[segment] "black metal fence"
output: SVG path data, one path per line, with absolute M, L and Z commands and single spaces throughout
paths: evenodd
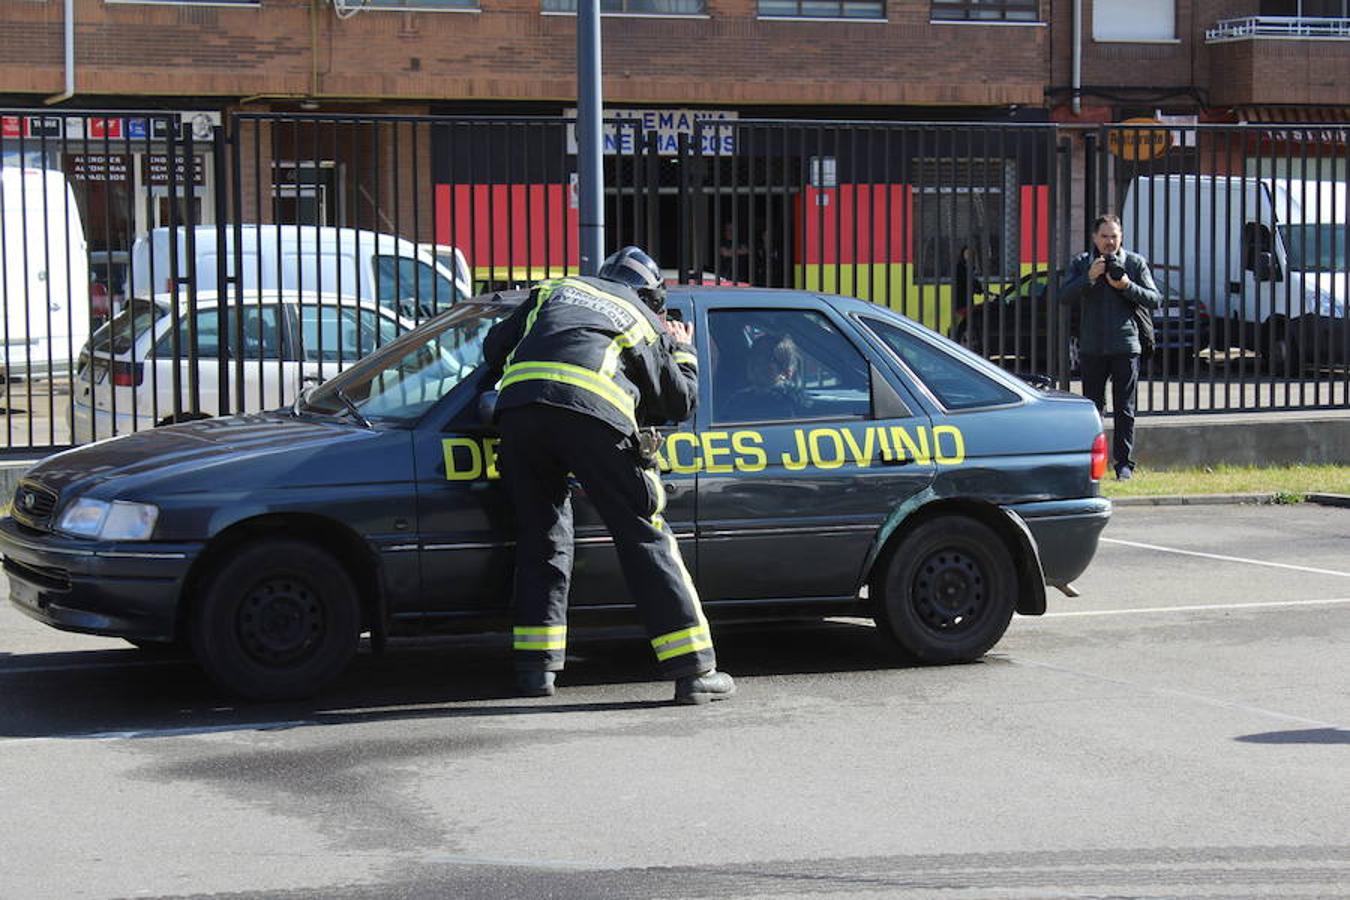
M 1350 142 L 1343 126 L 1123 125 L 1081 129 L 1044 125 L 690 119 L 651 113 L 606 124 L 606 246 L 641 243 L 681 282 L 800 288 L 854 295 L 902 312 L 1011 369 L 1076 389 L 1080 316 L 1057 298 L 1061 276 L 1075 254 L 1090 249 L 1089 229 L 1098 210 L 1121 214 L 1127 247 L 1148 257 L 1165 302 L 1152 316 L 1159 349 L 1143 363 L 1141 413 L 1347 407 L 1350 403 L 1346 189 Z M 2 113 L 0 271 L 7 449 L 57 447 L 191 417 L 274 407 L 467 294 L 577 271 L 575 149 L 571 123 L 563 119 L 237 115 L 222 121 L 164 113 L 16 111 Z

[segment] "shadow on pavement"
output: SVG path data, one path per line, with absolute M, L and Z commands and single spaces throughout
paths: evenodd
M 391 641 L 388 652 L 374 656 L 365 646 L 351 667 L 319 697 L 305 702 L 253 703 L 223 695 L 189 657 L 127 649 L 11 655 L 0 658 L 0 738 L 66 738 L 145 737 L 218 730 L 279 728 L 417 718 L 498 716 L 650 708 L 668 704 L 672 695 L 670 683 L 659 678 L 642 634 L 637 629 L 589 633 L 583 629 L 573 634 L 566 671 L 560 675 L 558 697 L 526 702 L 511 695 L 509 641 L 501 635 Z M 742 677 L 859 672 L 892 669 L 907 664 L 880 639 L 872 625 L 858 621 L 818 621 L 715 627 L 720 668 Z
M 1350 730 L 1332 727 L 1259 733 L 1234 738 L 1240 742 L 1270 744 L 1350 744 Z

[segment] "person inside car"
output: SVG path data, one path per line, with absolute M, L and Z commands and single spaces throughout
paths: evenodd
M 742 421 L 774 421 L 794 418 L 802 412 L 806 404 L 800 385 L 801 356 L 792 338 L 787 335 L 768 333 L 757 338 L 751 346 L 747 362 L 747 385 L 731 395 L 726 412 L 729 418 Z

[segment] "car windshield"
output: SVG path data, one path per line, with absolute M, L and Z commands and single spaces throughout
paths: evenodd
M 497 304 L 463 304 L 386 345 L 360 364 L 314 389 L 303 399 L 301 409 L 323 414 L 342 415 L 354 406 L 364 420 L 407 424 L 420 418 L 429 408 L 471 374 L 483 361 L 483 338 L 496 320 L 510 313 L 510 308 Z
M 95 353 L 110 353 L 115 356 L 126 353 L 140 336 L 152 331 L 154 323 L 168 315 L 169 311 L 166 307 L 146 299 L 133 299 L 123 311 L 93 333 L 90 340 L 90 346 Z
M 1280 225 L 1280 232 L 1287 252 L 1290 271 L 1317 272 L 1344 272 L 1347 267 L 1347 252 L 1346 248 L 1347 228 L 1346 224 L 1310 223 L 1311 224 Z

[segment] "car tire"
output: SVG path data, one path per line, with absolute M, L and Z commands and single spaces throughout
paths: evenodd
M 317 546 L 301 541 L 276 540 L 247 544 L 237 550 L 207 578 L 190 621 L 190 637 L 195 656 L 211 678 L 228 691 L 257 700 L 297 699 L 314 695 L 349 664 L 357 649 L 360 627 L 358 590 L 340 561 Z
M 993 647 L 1007 630 L 1016 604 L 1017 578 L 1013 560 L 1002 538 L 985 524 L 969 516 L 943 515 L 923 522 L 896 544 L 880 569 L 880 577 L 873 583 L 879 594 L 874 614 L 880 631 L 908 657 L 927 664 L 951 664 L 975 661 Z

